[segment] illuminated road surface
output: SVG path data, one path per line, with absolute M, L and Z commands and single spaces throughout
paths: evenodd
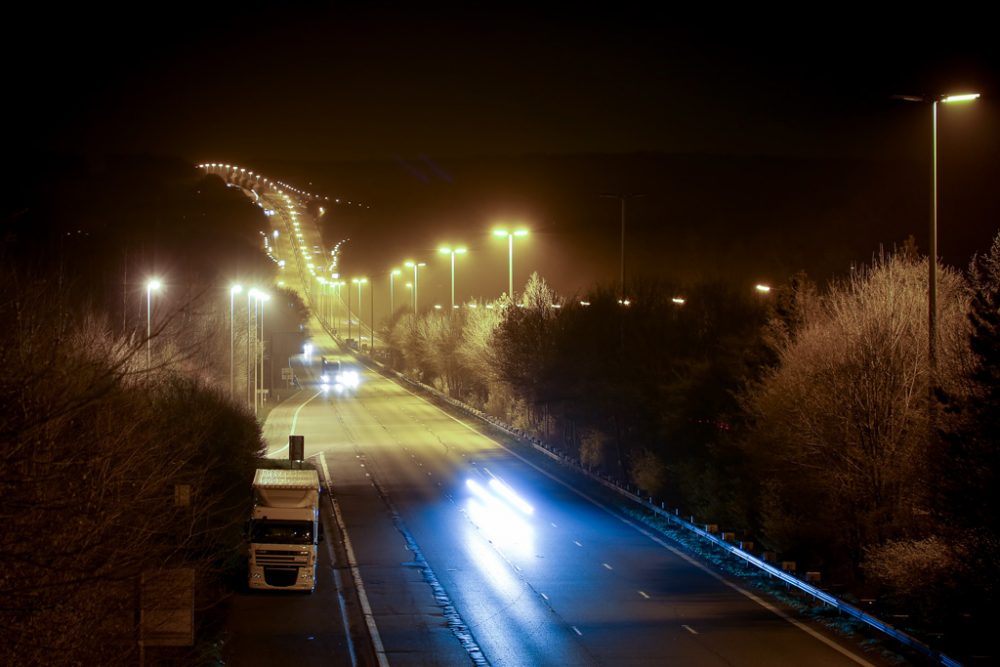
M 314 388 L 277 412 L 268 437 L 276 456 L 286 456 L 288 415 L 297 412 L 296 433 L 306 437 L 306 456 L 324 459 L 342 510 L 389 664 L 469 664 L 478 651 L 491 665 L 795 665 L 868 664 L 855 653 L 792 624 L 509 451 L 391 381 L 367 372 L 356 396 L 317 395 Z M 489 487 L 491 479 L 501 480 L 531 507 L 517 506 Z M 296 369 L 304 380 L 309 370 Z M 458 614 L 445 614 L 451 604 Z
M 852 649 L 847 649 L 804 626 L 792 623 L 678 553 L 656 536 L 617 517 L 503 447 L 384 378 L 367 372 L 356 396 L 317 393 L 318 355 L 314 364 L 295 368 L 306 389 L 272 412 L 264 428 L 271 454 L 284 458 L 289 430 L 306 437 L 306 454 L 325 467 L 343 515 L 386 661 L 392 665 L 458 665 L 475 663 L 498 665 L 836 665 L 869 664 Z M 236 601 L 235 664 L 351 664 L 333 576 L 348 577 L 339 557 L 340 569 L 330 572 L 331 558 L 324 547 L 319 587 L 313 596 L 245 596 Z M 291 214 L 291 201 L 270 193 L 265 198 L 283 235 L 274 246 L 284 263 L 283 283 L 301 292 L 319 275 L 307 266 L 321 242 L 315 225 Z M 491 479 L 502 480 L 530 509 L 490 487 Z M 315 338 L 316 354 L 332 357 L 332 342 L 324 336 Z M 571 483 L 586 494 L 590 483 L 578 479 Z M 367 664 L 371 656 L 358 650 L 360 663 Z M 349 592 L 346 611 L 356 612 Z M 329 512 L 325 512 L 328 535 L 332 527 Z

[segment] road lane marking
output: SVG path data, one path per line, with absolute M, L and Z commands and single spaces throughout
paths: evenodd
M 650 599 L 650 596 L 645 592 L 641 590 L 638 591 L 638 592 L 642 597 L 646 599 Z
M 590 503 L 626 525 L 631 527 L 651 540 L 715 579 L 776 615 L 780 618 L 863 667 L 875 667 L 875 665 L 782 611 L 776 606 L 720 575 L 637 524 L 627 519 L 572 485 L 540 467 L 531 461 L 495 439 L 487 435 L 438 407 L 425 398 L 391 380 L 390 381 L 403 391 L 413 396 L 471 432 L 494 444 L 537 471 Z
M 340 568 L 336 567 L 337 559 L 333 549 L 332 540 L 324 540 L 326 548 L 331 565 L 332 575 L 337 593 L 338 606 L 339 606 L 342 625 L 344 630 L 352 667 L 357 667 L 358 664 L 356 652 L 350 630 L 350 623 L 346 607 L 346 601 L 343 592 L 343 583 L 340 572 Z
M 352 544 L 338 503 L 332 494 L 327 494 L 333 507 L 335 517 L 344 539 L 345 551 L 358 594 L 363 613 L 372 641 L 374 650 L 380 667 L 390 667 L 363 583 L 354 553 Z M 319 456 L 325 479 L 329 488 L 329 472 L 324 452 L 320 452 Z
M 682 627 L 692 634 L 695 635 L 699 634 L 699 633 L 688 625 L 682 623 L 681 627 Z
M 603 567 L 605 567 L 609 571 L 613 569 L 612 566 L 607 563 L 602 563 Z
M 290 428 L 289 435 L 295 434 L 295 431 L 299 414 L 302 408 L 322 393 L 323 392 L 319 391 L 298 406 L 298 408 L 294 411 L 292 421 Z M 268 454 L 267 456 L 271 457 L 289 448 L 289 445 L 287 444 L 282 447 Z

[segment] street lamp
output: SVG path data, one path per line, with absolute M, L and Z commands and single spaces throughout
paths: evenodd
M 772 288 L 768 285 L 764 284 L 756 284 L 755 289 L 758 293 L 762 294 L 766 294 L 770 292 Z
M 346 281 L 341 280 L 337 280 L 331 284 L 337 289 L 337 301 L 338 305 L 336 306 L 335 323 L 335 328 L 338 334 L 342 331 L 339 325 L 339 321 L 340 313 L 343 307 L 343 300 L 341 290 L 342 287 L 347 284 Z
M 951 103 L 972 101 L 981 97 L 979 93 L 964 94 L 939 96 L 932 101 L 932 143 L 931 188 L 931 212 L 929 242 L 929 259 L 928 288 L 929 297 L 928 312 L 928 326 L 929 330 L 928 347 L 928 357 L 931 374 L 931 392 L 934 384 L 937 365 L 937 208 L 937 108 L 938 102 Z
M 231 335 L 230 340 L 230 361 L 231 397 L 235 395 L 234 357 L 234 299 L 236 295 L 242 292 L 242 285 L 235 284 L 230 287 L 230 331 Z
M 427 266 L 425 262 L 406 261 L 403 266 L 412 267 L 414 276 L 413 281 L 413 305 L 414 315 L 417 315 L 418 303 L 418 268 Z
M 362 330 L 362 320 L 361 316 L 363 300 L 362 297 L 362 286 L 368 282 L 367 278 L 353 278 L 351 282 L 357 285 L 358 291 L 359 325 L 358 323 L 359 335 L 359 346 L 361 341 L 363 333 Z
M 258 292 L 257 301 L 259 309 L 259 321 L 260 333 L 258 339 L 259 372 L 255 372 L 255 380 L 259 387 L 255 387 L 255 415 L 257 412 L 256 404 L 262 405 L 262 392 L 264 388 L 264 357 L 265 353 L 264 328 L 264 305 L 270 298 L 269 294 L 262 292 Z
M 620 300 L 625 300 L 625 224 L 626 200 L 646 196 L 642 194 L 604 193 L 600 196 L 607 198 L 614 198 L 620 200 L 621 224 L 620 263 Z
M 151 365 L 151 349 L 150 345 L 151 339 L 151 297 L 153 291 L 159 291 L 163 285 L 159 279 L 154 278 L 147 281 L 147 339 L 146 343 L 147 351 L 147 370 Z
M 932 395 L 934 390 L 933 386 L 937 363 L 937 196 L 937 109 L 939 101 L 947 104 L 974 101 L 980 97 L 980 93 L 965 93 L 967 94 L 945 95 L 932 97 L 924 96 L 900 95 L 894 97 L 905 101 L 931 104 L 932 129 L 931 138 L 931 172 L 930 223 L 928 247 L 929 264 L 928 273 L 928 357 L 931 379 L 929 386 Z M 928 405 L 933 405 L 933 397 Z
M 325 299 L 327 282 L 326 278 L 322 276 L 317 276 L 316 279 L 319 285 L 318 293 L 318 297 L 315 301 L 314 305 L 317 306 L 315 310 L 318 312 L 318 317 L 323 325 L 327 326 L 329 322 L 325 322 L 326 318 L 326 307 L 328 300 Z
M 513 281 L 513 240 L 515 236 L 520 237 L 528 236 L 528 230 L 524 229 L 518 229 L 510 232 L 504 229 L 495 229 L 492 234 L 497 237 L 507 237 L 508 241 L 509 259 L 508 263 L 509 271 L 509 289 L 508 293 L 512 301 L 514 300 Z
M 401 275 L 401 270 L 395 268 L 390 270 L 389 274 L 389 278 L 390 290 L 389 289 L 390 303 L 389 315 L 391 319 L 394 312 L 394 277 Z
M 257 288 L 250 288 L 247 293 L 247 334 L 246 357 L 247 381 L 247 405 L 248 409 L 255 404 L 255 399 L 254 395 L 256 384 L 255 374 L 256 366 L 256 361 L 255 352 L 252 352 L 252 347 L 255 349 L 256 325 L 254 320 L 255 312 L 255 303 L 258 292 Z
M 248 330 L 247 353 L 247 377 L 248 395 L 251 390 L 251 367 L 253 377 L 252 396 L 254 415 L 258 414 L 258 379 L 263 386 L 263 321 L 264 317 L 263 304 L 270 299 L 269 295 L 253 287 L 248 292 Z M 251 340 L 250 333 L 251 329 L 253 333 L 253 351 L 251 355 Z M 249 306 L 252 299 L 254 305 L 252 312 Z M 253 321 L 251 324 L 251 311 L 253 315 Z M 249 406 L 250 396 L 248 396 L 248 408 Z M 258 358 L 259 360 L 259 373 L 258 370 Z M 260 331 L 258 336 L 258 324 Z
M 451 261 L 451 306 L 453 310 L 455 307 L 455 254 L 465 254 L 468 250 L 464 247 L 452 248 L 445 246 L 439 247 L 439 253 L 450 255 Z

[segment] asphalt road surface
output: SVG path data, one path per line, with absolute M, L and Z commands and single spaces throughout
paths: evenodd
M 344 519 L 385 661 L 393 665 L 466 664 L 517 665 L 849 665 L 875 662 L 817 630 L 795 621 L 680 553 L 674 545 L 603 506 L 572 473 L 554 473 L 527 452 L 506 447 L 387 378 L 366 371 L 356 392 L 321 391 L 318 378 L 320 354 L 350 362 L 335 352 L 332 341 L 318 335 L 313 359 L 296 359 L 303 391 L 272 412 L 265 430 L 271 456 L 285 457 L 289 431 L 305 436 L 306 455 L 325 470 Z M 336 605 L 297 597 L 303 619 L 333 618 Z M 294 614 L 281 599 L 282 618 L 295 627 Z M 329 582 L 321 579 L 318 601 L 332 594 Z

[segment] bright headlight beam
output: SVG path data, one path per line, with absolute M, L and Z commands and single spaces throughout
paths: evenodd
M 524 514 L 532 515 L 534 511 L 533 507 L 521 498 L 508 486 L 496 478 L 492 478 L 489 482 L 489 486 L 499 495 Z

